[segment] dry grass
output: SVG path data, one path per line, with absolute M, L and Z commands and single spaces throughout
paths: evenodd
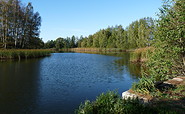
M 140 48 L 136 49 L 131 53 L 131 57 L 130 61 L 136 63 L 143 63 L 147 61 L 150 55 L 154 50 L 154 48 L 152 47 L 146 47 L 144 48 Z
M 134 53 L 141 53 L 149 51 L 154 51 L 155 48 L 153 47 L 146 47 L 144 48 L 139 48 L 134 50 Z
M 152 96 L 149 94 L 143 94 L 136 92 L 131 89 L 127 91 L 129 91 L 129 92 L 136 95 L 140 98 L 145 98 L 149 101 L 153 100 L 153 96 Z
M 126 50 L 118 48 L 71 48 L 67 49 L 61 49 L 61 51 L 66 51 L 79 52 L 126 52 Z

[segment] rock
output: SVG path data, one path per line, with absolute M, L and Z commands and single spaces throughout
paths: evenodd
M 142 97 L 141 100 L 143 103 L 149 103 L 151 101 L 149 99 Z
M 179 78 L 173 78 L 172 80 L 174 81 L 183 82 L 183 79 Z
M 183 83 L 184 80 L 181 78 L 177 78 L 179 77 L 175 78 L 174 78 L 170 80 L 164 82 L 164 83 L 174 85 L 178 85 L 182 83 Z
M 126 91 L 122 93 L 122 98 L 125 99 L 130 99 L 128 98 L 132 99 L 136 99 L 138 96 L 134 94 L 129 92 L 130 91 Z
M 145 104 L 150 103 L 150 100 L 147 98 L 139 96 L 128 91 L 126 91 L 122 93 L 122 98 L 126 100 L 129 99 L 137 99 L 141 102 L 139 103 Z

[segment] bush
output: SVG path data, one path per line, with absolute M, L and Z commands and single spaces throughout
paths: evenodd
M 168 109 L 166 109 L 163 107 L 153 107 L 149 105 L 147 105 L 141 104 L 139 100 L 137 99 L 132 99 L 134 100 L 128 99 L 129 100 L 124 100 L 116 93 L 118 92 L 110 91 L 105 94 L 103 93 L 99 96 L 97 97 L 95 101 L 91 102 L 89 100 L 85 101 L 85 103 L 80 105 L 78 110 L 76 110 L 76 113 L 79 114 L 148 114 L 165 113 L 174 113 L 174 112 Z
M 146 62 L 151 54 L 154 50 L 154 48 L 152 47 L 147 47 L 143 48 L 139 48 L 134 50 L 135 51 L 130 53 L 131 57 L 130 55 L 130 61 L 133 62 Z
M 138 81 L 140 82 L 136 83 L 133 83 L 132 87 L 132 91 L 133 90 L 140 93 L 145 94 L 149 94 L 149 93 L 154 91 L 155 89 L 154 79 L 153 78 L 143 77 Z

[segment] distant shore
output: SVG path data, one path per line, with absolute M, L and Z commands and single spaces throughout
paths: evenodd
M 117 48 L 62 48 L 64 49 L 60 49 L 60 51 L 64 51 L 64 52 L 68 51 L 75 52 L 127 52 L 132 50 L 128 50 Z
M 143 63 L 147 61 L 148 59 L 148 54 L 154 50 L 154 48 L 152 47 L 144 47 L 146 48 L 131 49 L 125 50 L 127 49 L 115 48 L 67 48 L 59 49 L 59 52 L 72 52 L 87 53 L 98 53 L 96 52 L 100 53 L 115 52 L 117 53 L 122 52 L 130 52 L 130 61 L 134 63 Z

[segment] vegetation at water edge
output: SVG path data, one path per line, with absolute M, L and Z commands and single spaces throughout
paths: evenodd
M 141 63 L 145 62 L 146 63 L 151 54 L 154 50 L 156 48 L 152 47 L 146 47 L 142 48 L 139 48 L 132 51 L 131 50 L 130 57 L 130 61 L 136 63 Z
M 15 49 L 17 50 L 12 49 L 10 50 L 0 50 L 0 59 L 22 59 L 33 58 L 42 57 L 50 55 L 51 51 L 52 52 L 51 50 L 41 49 Z
M 155 37 L 153 47 L 154 45 L 155 51 L 150 54 L 149 59 L 146 65 L 149 69 L 147 70 L 149 70 L 147 74 L 143 74 L 143 78 L 148 81 L 144 81 L 148 84 L 146 85 L 150 85 L 151 82 L 162 81 L 167 80 L 173 77 L 180 76 L 185 76 L 185 36 L 185 24 L 181 24 L 185 22 L 185 12 L 184 14 L 185 8 L 185 1 L 183 0 L 178 0 L 176 1 L 172 0 L 169 2 L 165 2 L 166 5 L 163 5 L 163 7 L 160 11 L 162 12 L 159 16 L 158 24 L 156 34 L 155 32 Z M 142 84 L 142 79 L 141 79 L 138 84 L 134 84 L 135 87 L 140 87 L 144 84 Z M 146 87 L 141 88 L 146 90 L 151 91 Z M 136 90 L 139 88 L 135 88 Z M 150 83 L 148 83 L 146 82 L 150 82 Z
M 134 100 L 129 99 L 127 100 L 123 100 L 117 93 L 113 91 L 110 91 L 106 93 L 103 93 L 99 96 L 97 97 L 95 101 L 92 102 L 88 100 L 81 104 L 76 112 L 78 114 L 148 114 L 165 113 L 171 113 L 175 114 L 178 113 L 169 108 L 162 105 L 160 107 L 156 106 L 151 106 L 142 104 L 138 99 L 132 99 Z
M 155 86 L 156 82 L 168 80 L 174 77 L 180 76 L 185 77 L 185 12 L 185 0 L 164 0 L 163 6 L 160 10 L 159 18 L 156 25 L 151 42 L 147 42 L 154 48 L 151 52 L 146 51 L 143 53 L 138 50 L 135 51 L 136 58 L 140 58 L 143 56 L 148 59 L 145 65 L 148 69 L 147 72 L 143 72 L 142 76 L 138 83 L 133 83 L 132 89 L 137 93 L 145 95 L 150 95 L 158 99 L 151 105 L 143 105 L 139 104 L 139 101 L 135 100 L 123 100 L 119 98 L 114 93 L 108 92 L 110 93 L 100 95 L 94 102 L 87 101 L 79 107 L 78 114 L 89 113 L 124 113 L 122 114 L 129 113 L 180 113 L 184 112 L 184 100 L 185 96 L 184 81 L 182 85 L 178 85 L 172 88 L 168 89 L 160 90 Z M 176 104 L 173 106 L 169 104 L 169 103 Z

